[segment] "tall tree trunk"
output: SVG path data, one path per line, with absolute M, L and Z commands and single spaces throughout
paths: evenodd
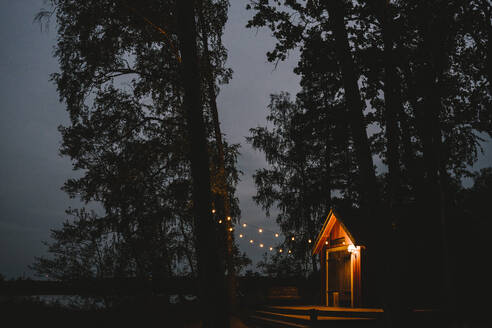
M 345 0 L 334 0 L 326 2 L 327 9 L 330 16 L 332 27 L 334 33 L 336 45 L 336 54 L 341 70 L 344 90 L 345 92 L 345 101 L 347 106 L 352 138 L 353 139 L 359 171 L 359 182 L 358 187 L 361 200 L 361 206 L 368 215 L 375 215 L 377 206 L 379 200 L 371 151 L 369 146 L 363 110 L 365 106 L 361 97 L 358 85 L 358 77 L 350 48 L 344 19 L 345 13 Z
M 200 76 L 196 40 L 197 36 L 195 22 L 195 0 L 179 0 L 177 4 L 179 49 L 181 53 L 184 94 L 184 103 L 191 144 L 190 158 L 191 162 L 191 172 L 193 184 L 193 207 L 196 230 L 196 246 L 198 262 L 198 277 L 200 305 L 204 327 L 229 327 L 228 312 L 223 310 L 226 306 L 226 295 L 223 269 L 220 262 L 217 232 L 211 211 L 211 191 L 209 165 L 209 159 L 205 129 L 203 118 L 203 112 Z
M 352 136 L 354 144 L 359 172 L 359 185 L 361 204 L 365 218 L 365 228 L 369 233 L 370 237 L 369 246 L 373 255 L 371 267 L 368 267 L 370 278 L 373 282 L 371 288 L 374 292 L 383 290 L 382 301 L 385 312 L 391 312 L 389 305 L 391 299 L 388 295 L 388 269 L 383 241 L 385 237 L 390 236 L 390 226 L 385 219 L 386 215 L 382 212 L 380 196 L 376 182 L 375 173 L 364 118 L 364 103 L 358 85 L 359 76 L 356 72 L 355 62 L 351 53 L 344 19 L 346 2 L 341 0 L 327 2 L 327 7 L 330 18 L 335 39 L 337 59 L 340 65 Z
M 446 43 L 450 42 L 449 29 L 453 18 L 454 6 L 444 1 L 439 8 L 439 13 L 435 13 L 436 9 L 427 4 L 423 7 L 426 14 L 423 35 L 424 64 L 423 73 L 424 90 L 423 99 L 423 106 L 420 106 L 421 114 L 423 153 L 427 184 L 429 193 L 428 203 L 424 204 L 428 211 L 428 219 L 433 231 L 441 236 L 439 244 L 435 245 L 437 249 L 441 251 L 441 258 L 437 260 L 442 269 L 437 271 L 443 274 L 435 277 L 436 281 L 441 283 L 441 292 L 439 296 L 442 306 L 447 310 L 451 310 L 454 306 L 454 295 L 449 260 L 447 235 L 446 208 L 445 188 L 447 179 L 447 174 L 444 163 L 440 116 L 443 111 L 439 83 L 447 61 Z
M 403 111 L 400 93 L 400 81 L 397 75 L 393 48 L 395 43 L 393 35 L 394 31 L 393 22 L 393 18 L 390 5 L 386 0 L 380 0 L 381 9 L 380 14 L 380 19 L 382 28 L 383 46 L 384 68 L 384 90 L 386 138 L 386 157 L 388 165 L 388 182 L 389 188 L 388 193 L 389 203 L 388 216 L 386 224 L 393 226 L 389 240 L 392 244 L 390 258 L 387 263 L 389 282 L 387 285 L 386 297 L 388 302 L 386 309 L 390 310 L 386 315 L 388 327 L 401 327 L 405 324 L 402 285 L 401 279 L 404 275 L 403 265 L 402 261 L 403 242 L 401 231 L 401 208 L 402 204 L 401 191 L 401 175 L 399 145 L 400 141 L 398 130 L 398 113 Z
M 234 244 L 232 228 L 233 228 L 232 220 L 227 219 L 231 217 L 231 204 L 228 190 L 227 175 L 225 164 L 225 155 L 216 99 L 215 84 L 215 80 L 208 47 L 208 34 L 206 28 L 201 5 L 200 4 L 199 13 L 203 43 L 203 54 L 202 63 L 205 68 L 207 86 L 206 86 L 210 108 L 213 120 L 214 132 L 217 149 L 217 164 L 218 172 L 217 176 L 218 180 L 218 188 L 220 195 L 220 206 L 219 213 L 224 215 L 226 242 L 225 248 L 226 252 L 225 256 L 227 272 L 227 286 L 229 305 L 231 312 L 237 312 L 236 277 L 236 273 L 233 254 L 234 250 L 233 248 Z

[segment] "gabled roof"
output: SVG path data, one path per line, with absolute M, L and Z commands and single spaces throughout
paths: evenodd
M 357 229 L 352 229 L 349 230 L 346 224 L 342 219 L 338 212 L 332 208 L 329 213 L 323 225 L 323 226 L 316 239 L 312 252 L 313 255 L 317 254 L 321 251 L 335 224 L 338 221 L 351 241 L 355 245 L 362 245 L 362 241 L 360 238 L 360 232 L 362 231 L 357 231 Z M 350 227 L 355 228 L 355 224 L 351 224 Z M 355 236 L 353 232 L 357 232 Z

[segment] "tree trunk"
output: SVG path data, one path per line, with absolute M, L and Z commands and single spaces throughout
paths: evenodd
M 445 69 L 446 58 L 447 54 L 446 45 L 450 40 L 449 32 L 454 10 L 451 4 L 443 3 L 439 8 L 439 13 L 435 13 L 435 9 L 426 3 L 423 8 L 426 14 L 423 35 L 424 65 L 422 74 L 424 85 L 423 104 L 420 108 L 420 113 L 424 161 L 428 194 L 428 202 L 423 204 L 428 211 L 428 224 L 437 236 L 441 236 L 435 247 L 442 254 L 437 263 L 441 266 L 435 279 L 441 286 L 440 301 L 443 307 L 449 311 L 454 307 L 454 295 L 450 267 L 446 233 L 447 229 L 446 215 L 446 200 L 444 191 L 447 179 L 447 174 L 442 149 L 443 149 L 440 116 L 443 111 L 439 84 L 441 76 Z M 433 236 L 428 237 L 433 241 Z
M 196 230 L 196 246 L 198 262 L 198 280 L 201 312 L 204 327 L 229 327 L 228 312 L 223 310 L 226 306 L 226 296 L 223 269 L 220 264 L 217 232 L 211 211 L 211 193 L 208 150 L 203 115 L 201 85 L 196 40 L 197 36 L 195 22 L 195 0 L 183 0 L 177 2 L 179 48 L 181 53 L 184 94 L 184 104 L 189 132 L 191 148 L 190 155 L 192 180 L 193 184 L 193 207 Z
M 215 83 L 215 78 L 213 74 L 208 47 L 208 34 L 206 30 L 201 5 L 199 11 L 203 43 L 203 54 L 202 63 L 205 67 L 208 99 L 213 120 L 214 131 L 217 149 L 218 187 L 221 199 L 219 203 L 221 207 L 218 212 L 224 215 L 226 242 L 225 248 L 226 252 L 225 256 L 227 272 L 227 286 L 229 305 L 231 312 L 237 312 L 236 280 L 236 274 L 233 253 L 233 244 L 234 244 L 232 228 L 233 228 L 232 220 L 228 220 L 231 216 L 231 204 L 228 190 L 227 175 L 225 167 L 225 155 L 218 113 L 218 109 L 216 100 Z
M 406 272 L 402 258 L 406 257 L 401 218 L 402 214 L 402 201 L 400 155 L 400 137 L 398 131 L 398 113 L 404 112 L 401 97 L 401 82 L 397 74 L 393 47 L 395 43 L 393 20 L 390 4 L 386 0 L 382 0 L 378 3 L 381 7 L 380 19 L 382 30 L 384 66 L 384 90 L 386 138 L 386 157 L 388 165 L 388 183 L 389 187 L 388 194 L 389 204 L 387 222 L 392 228 L 389 240 L 392 245 L 390 259 L 387 264 L 389 281 L 386 292 L 387 303 L 385 311 L 388 327 L 402 327 L 406 324 L 405 315 L 405 301 L 407 297 L 402 288 Z
M 346 103 L 348 111 L 351 133 L 354 144 L 359 172 L 359 190 L 361 201 L 361 206 L 368 215 L 375 215 L 377 206 L 379 200 L 372 157 L 366 130 L 366 125 L 363 112 L 365 107 L 359 91 L 358 82 L 358 76 L 355 69 L 355 64 L 350 50 L 346 28 L 344 20 L 345 10 L 345 2 L 342 0 L 327 1 L 326 4 L 330 17 L 336 44 L 336 54 L 341 70 Z
M 385 312 L 392 312 L 391 299 L 388 295 L 390 284 L 388 286 L 389 270 L 387 259 L 384 255 L 386 249 L 383 240 L 391 235 L 390 226 L 387 222 L 385 212 L 381 206 L 380 194 L 377 187 L 373 162 L 364 119 L 364 103 L 358 85 L 359 76 L 356 72 L 356 66 L 351 53 L 344 19 L 345 13 L 345 0 L 327 1 L 327 8 L 330 17 L 335 39 L 337 59 L 340 65 L 346 101 L 359 172 L 359 181 L 360 203 L 365 220 L 365 228 L 370 236 L 369 246 L 373 255 L 372 265 L 368 268 L 373 291 L 382 291 L 382 301 Z

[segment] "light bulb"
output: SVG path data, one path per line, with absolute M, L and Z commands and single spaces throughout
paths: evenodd
M 258 233 L 262 233 L 263 231 L 264 230 L 260 228 L 258 231 L 260 232 Z

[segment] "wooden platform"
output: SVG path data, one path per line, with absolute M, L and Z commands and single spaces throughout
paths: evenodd
M 333 327 L 336 321 L 336 327 L 376 327 L 382 318 L 383 313 L 383 309 L 330 307 L 314 305 L 305 305 L 303 306 L 269 306 L 258 309 L 250 317 L 250 325 L 253 327 Z

